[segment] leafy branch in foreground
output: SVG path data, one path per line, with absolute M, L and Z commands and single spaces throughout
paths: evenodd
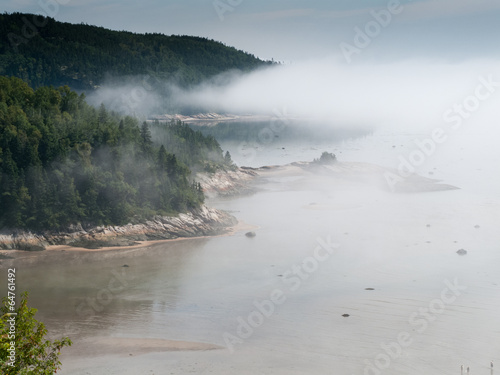
M 19 307 L 12 312 L 7 297 L 3 298 L 0 310 L 0 373 L 8 375 L 51 375 L 57 372 L 60 367 L 61 363 L 59 359 L 60 350 L 65 346 L 70 346 L 72 343 L 70 339 L 66 337 L 59 340 L 52 341 L 45 339 L 47 332 L 45 325 L 34 318 L 37 309 L 27 307 L 28 293 L 26 292 L 21 295 L 21 301 Z M 10 321 L 15 322 L 15 330 L 11 329 Z M 14 343 L 13 347 L 10 343 Z

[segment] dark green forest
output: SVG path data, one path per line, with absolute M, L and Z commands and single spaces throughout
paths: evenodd
M 79 95 L 68 87 L 40 87 L 35 90 L 19 78 L 0 76 L 0 227 L 36 230 L 61 229 L 80 222 L 83 226 L 118 224 L 139 221 L 157 214 L 168 215 L 198 207 L 205 200 L 200 185 L 193 180 L 191 171 L 196 170 L 233 167 L 230 158 L 224 158 L 220 146 L 214 138 L 200 133 L 179 122 L 167 124 L 140 122 L 134 118 L 110 112 L 103 106 L 95 108 L 86 103 L 84 94 Z
M 59 22 L 52 18 L 29 14 L 17 13 L 9 14 L 0 14 L 0 75 L 19 77 L 35 88 L 51 85 L 55 87 L 67 85 L 73 90 L 82 91 L 92 90 L 106 81 L 121 79 L 125 76 L 146 76 L 148 85 L 153 86 L 166 82 L 172 83 L 182 87 L 189 87 L 221 73 L 233 70 L 246 72 L 272 63 L 260 60 L 254 56 L 223 44 L 206 38 L 186 36 L 167 36 L 158 33 L 140 34 L 123 31 L 114 31 L 100 27 L 83 24 L 74 24 Z

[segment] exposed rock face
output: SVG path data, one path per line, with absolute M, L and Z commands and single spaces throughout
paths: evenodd
M 222 234 L 228 232 L 237 222 L 236 218 L 225 212 L 203 206 L 196 210 L 173 217 L 157 216 L 150 220 L 140 224 L 129 224 L 121 226 L 96 227 L 85 231 L 81 226 L 74 226 L 63 232 L 46 232 L 39 234 L 27 232 L 21 232 L 12 234 L 0 235 L 0 249 L 42 250 L 49 245 L 66 245 L 91 248 L 98 248 L 104 246 L 123 246 L 132 245 L 137 241 L 171 239 L 182 237 L 195 237 Z
M 250 193 L 254 190 L 249 186 L 249 182 L 255 178 L 258 174 L 254 170 L 247 168 L 236 168 L 238 169 L 225 171 L 219 170 L 214 173 L 199 173 L 196 175 L 196 179 L 201 185 L 204 192 L 208 197 L 227 196 L 231 196 Z
M 128 246 L 133 245 L 138 241 L 172 239 L 183 237 L 193 237 L 215 235 L 226 233 L 233 226 L 237 224 L 236 218 L 225 212 L 204 206 L 196 210 L 173 217 L 167 217 L 157 216 L 152 219 L 140 224 L 129 224 L 122 226 L 110 226 L 85 229 L 80 224 L 72 225 L 62 232 L 47 231 L 40 233 L 35 233 L 19 231 L 0 233 L 0 249 L 11 249 L 35 251 L 40 251 L 51 245 L 65 245 L 89 248 L 98 248 L 106 246 Z M 230 196 L 249 193 L 253 191 L 249 186 L 249 182 L 258 174 L 254 170 L 238 168 L 234 170 L 220 170 L 214 173 L 198 173 L 196 178 L 200 183 L 206 195 L 210 197 L 223 196 Z

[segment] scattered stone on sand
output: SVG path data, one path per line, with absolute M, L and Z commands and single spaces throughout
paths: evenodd
M 467 254 L 467 251 L 464 249 L 460 249 L 456 252 L 457 254 L 462 256 Z
M 370 291 L 376 290 L 374 288 L 368 287 L 370 288 L 365 288 L 365 290 Z
M 247 232 L 245 235 L 246 237 L 251 238 L 255 237 L 256 235 L 256 233 L 252 231 L 251 232 Z
M 347 314 L 343 314 L 342 317 L 348 317 L 351 315 Z

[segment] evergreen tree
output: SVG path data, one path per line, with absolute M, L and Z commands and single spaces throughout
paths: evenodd
M 0 227 L 37 230 L 66 228 L 69 224 L 108 225 L 125 224 L 133 218 L 149 218 L 154 215 L 175 213 L 198 207 L 204 202 L 201 186 L 193 179 L 192 170 L 203 170 L 209 165 L 213 168 L 224 168 L 230 158 L 229 152 L 224 157 L 219 145 L 212 137 L 206 137 L 179 122 L 149 124 L 130 117 L 121 117 L 102 106 L 96 109 L 88 105 L 83 98 L 65 87 L 58 88 L 42 87 L 34 91 L 18 78 L 0 77 Z

